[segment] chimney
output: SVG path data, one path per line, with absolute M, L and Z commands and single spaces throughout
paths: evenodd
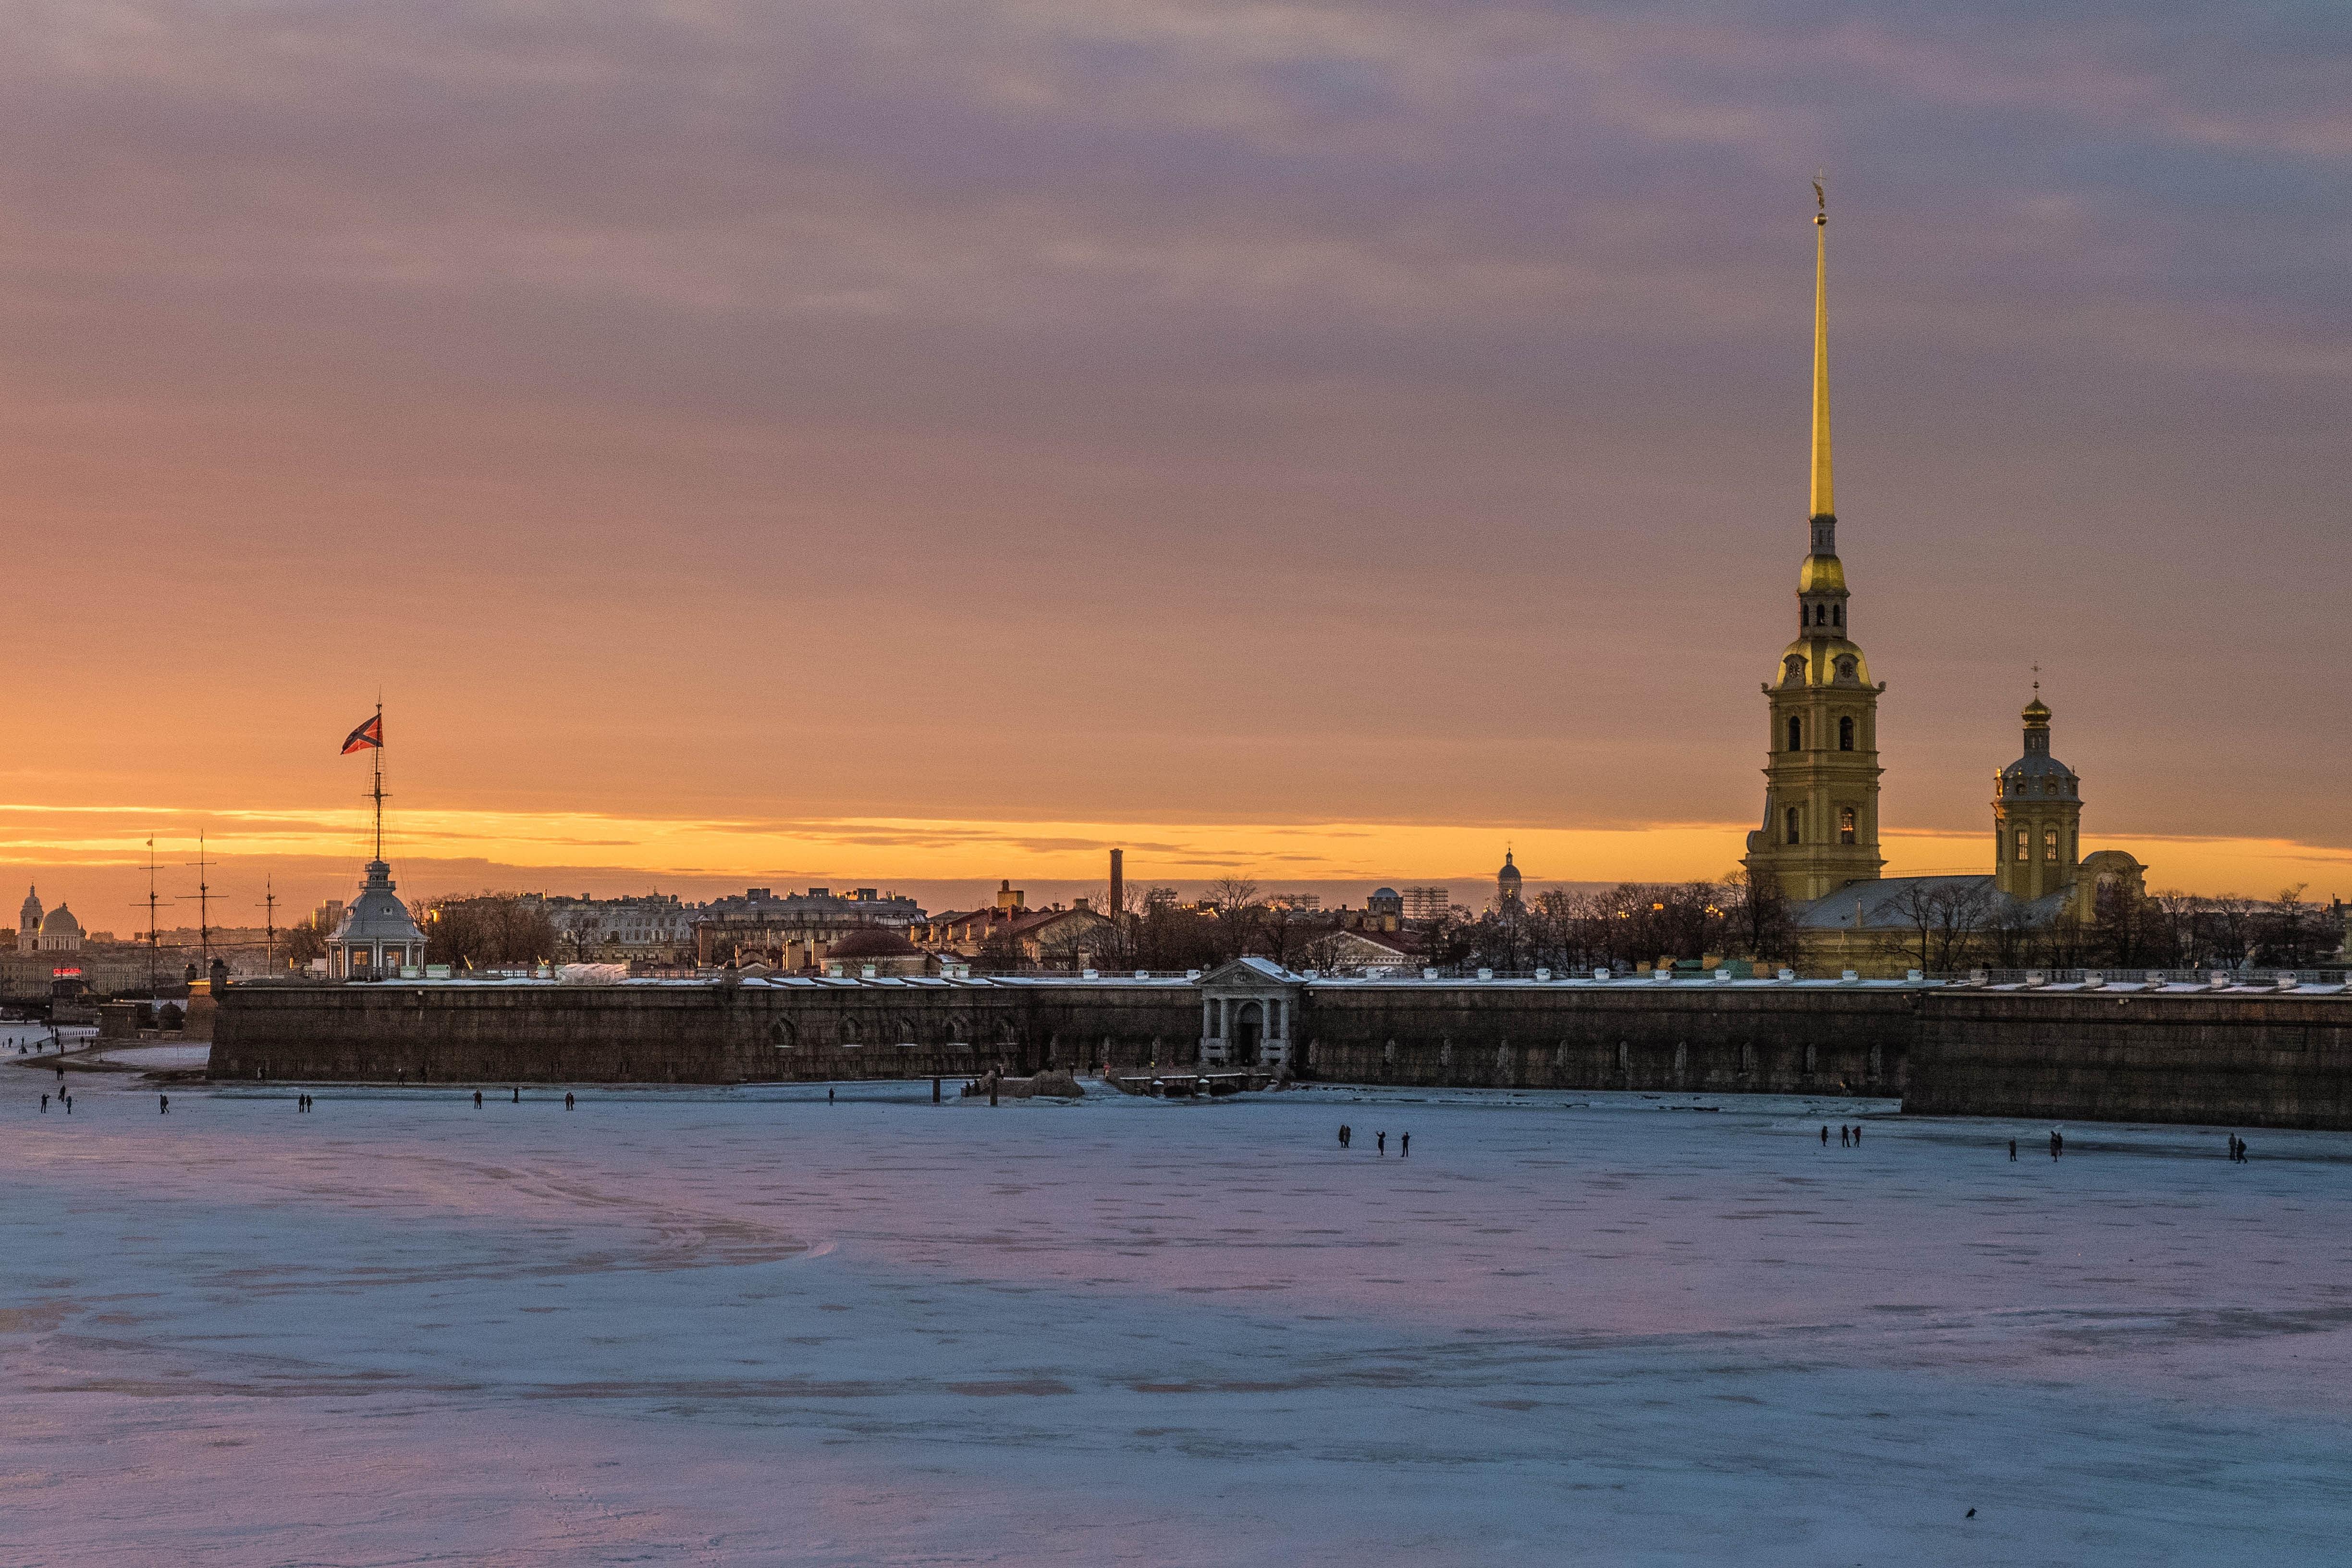
M 1108 893 L 1109 913 L 1115 920 L 1122 913 L 1124 907 L 1123 848 L 1109 849 L 1109 887 Z

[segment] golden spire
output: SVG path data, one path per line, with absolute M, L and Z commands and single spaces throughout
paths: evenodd
M 1811 444 L 1811 516 L 1834 516 L 1832 482 L 1828 355 L 1826 279 L 1826 202 L 1822 180 L 1817 177 L 1812 184 L 1817 198 L 1816 231 L 1817 254 Z

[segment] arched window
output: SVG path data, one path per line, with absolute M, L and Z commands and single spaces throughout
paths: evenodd
M 1797 716 L 1790 716 L 1787 721 L 1787 750 L 1793 752 L 1801 750 L 1801 719 Z
M 1853 845 L 1856 843 L 1856 812 L 1852 806 L 1840 808 L 1839 820 L 1840 843 L 1843 845 Z
M 2057 830 L 2053 827 L 2044 829 L 2044 858 L 2046 861 L 2056 862 L 2059 858 L 2059 836 Z
M 2030 830 L 2021 827 L 2016 830 L 2015 840 L 2015 861 L 2021 865 L 2031 861 L 2031 849 Z
M 1785 826 L 1786 842 L 1791 846 L 1801 843 L 1800 820 L 1800 808 L 1792 805 L 1787 808 L 1785 815 Z
M 1843 605 L 1840 604 L 1832 606 L 1832 625 L 1843 627 Z
M 1827 614 L 1827 606 L 1821 605 L 1816 605 L 1814 608 L 1813 623 L 1817 626 L 1826 625 Z
M 1851 716 L 1842 716 L 1839 721 L 1839 750 L 1843 752 L 1852 752 L 1854 748 L 1854 719 Z

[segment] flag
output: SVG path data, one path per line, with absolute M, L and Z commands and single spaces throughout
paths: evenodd
M 349 754 L 356 751 L 371 747 L 380 748 L 383 745 L 382 715 L 379 713 L 361 724 L 349 734 L 342 745 L 341 754 Z

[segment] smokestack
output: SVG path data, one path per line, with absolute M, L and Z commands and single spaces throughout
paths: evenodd
M 1124 908 L 1123 849 L 1112 847 L 1109 851 L 1109 912 L 1113 919 L 1122 918 Z

